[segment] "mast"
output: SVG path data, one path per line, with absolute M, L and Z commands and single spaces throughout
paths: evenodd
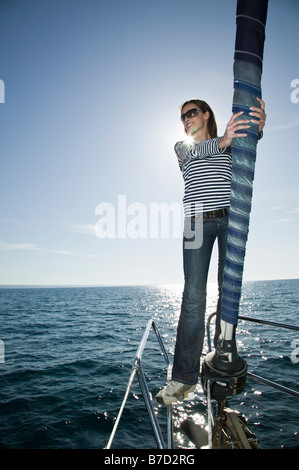
M 210 381 L 215 398 L 221 401 L 225 396 L 240 393 L 244 388 L 246 382 L 247 368 L 246 362 L 238 355 L 235 337 L 235 331 L 237 326 L 242 285 L 246 246 L 248 236 L 256 158 L 256 150 L 258 139 L 258 125 L 251 123 L 250 129 L 246 130 L 247 137 L 235 138 L 231 146 L 232 154 L 232 169 L 231 196 L 228 229 L 227 249 L 222 291 L 222 302 L 221 335 L 216 351 L 207 355 L 202 371 L 202 381 L 205 392 Z M 234 77 L 233 113 L 244 112 L 240 119 L 251 119 L 250 112 L 250 107 L 259 105 L 256 97 L 262 98 L 261 82 L 268 0 L 238 0 L 236 12 L 236 34 L 233 73 Z

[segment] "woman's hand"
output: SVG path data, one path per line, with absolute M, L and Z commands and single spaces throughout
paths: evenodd
M 266 120 L 265 105 L 264 101 L 262 99 L 258 98 L 256 98 L 260 103 L 261 104 L 261 108 L 257 107 L 252 107 L 250 108 L 253 112 L 248 113 L 250 114 L 250 115 L 258 118 L 260 120 L 253 120 L 252 118 L 251 122 L 258 125 L 259 127 L 259 133 L 261 133 L 265 125 Z
M 232 142 L 233 138 L 240 137 L 245 137 L 248 135 L 245 133 L 240 133 L 235 131 L 251 128 L 249 124 L 251 122 L 259 126 L 259 134 L 262 131 L 265 124 L 266 119 L 265 108 L 265 103 L 260 98 L 256 98 L 261 104 L 261 108 L 257 107 L 251 107 L 250 117 L 251 115 L 259 119 L 257 120 L 253 119 L 249 120 L 237 120 L 237 118 L 243 114 L 243 111 L 237 113 L 233 115 L 227 125 L 224 136 L 220 139 L 219 144 L 219 149 L 225 148 L 230 146 Z
M 238 137 L 245 137 L 248 135 L 245 133 L 238 133 L 235 131 L 245 129 L 251 128 L 250 127 L 249 122 L 250 124 L 250 120 L 235 120 L 244 113 L 242 111 L 233 115 L 229 121 L 226 128 L 224 136 L 220 138 L 219 145 L 219 149 L 225 148 L 230 146 L 233 139 L 233 138 Z

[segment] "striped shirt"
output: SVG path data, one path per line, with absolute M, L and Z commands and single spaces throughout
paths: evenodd
M 183 200 L 185 216 L 188 217 L 203 212 L 229 207 L 230 203 L 231 169 L 231 155 L 229 147 L 219 150 L 219 145 L 220 137 L 197 142 L 187 143 L 185 141 L 179 142 L 175 145 L 175 150 L 185 183 L 185 191 Z

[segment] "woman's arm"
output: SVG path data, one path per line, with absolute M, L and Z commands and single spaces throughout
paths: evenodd
M 212 138 L 207 140 L 199 141 L 193 141 L 192 143 L 184 141 L 177 142 L 174 148 L 178 158 L 179 162 L 184 162 L 191 159 L 198 158 L 202 158 L 218 154 L 224 152 L 219 150 L 219 143 L 221 139 L 220 137 L 215 137 L 217 138 Z

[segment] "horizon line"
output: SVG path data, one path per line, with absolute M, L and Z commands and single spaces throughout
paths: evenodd
M 0 284 L 0 289 L 11 288 L 86 288 L 109 287 L 133 287 L 152 286 L 183 285 L 183 282 L 179 282 L 169 283 L 163 282 L 165 283 L 144 283 L 136 284 L 138 283 L 126 284 Z M 243 280 L 243 283 L 250 282 L 261 282 L 282 281 L 299 280 L 299 278 L 284 278 L 262 279 L 251 279 Z M 208 281 L 208 284 L 217 284 L 217 281 Z

